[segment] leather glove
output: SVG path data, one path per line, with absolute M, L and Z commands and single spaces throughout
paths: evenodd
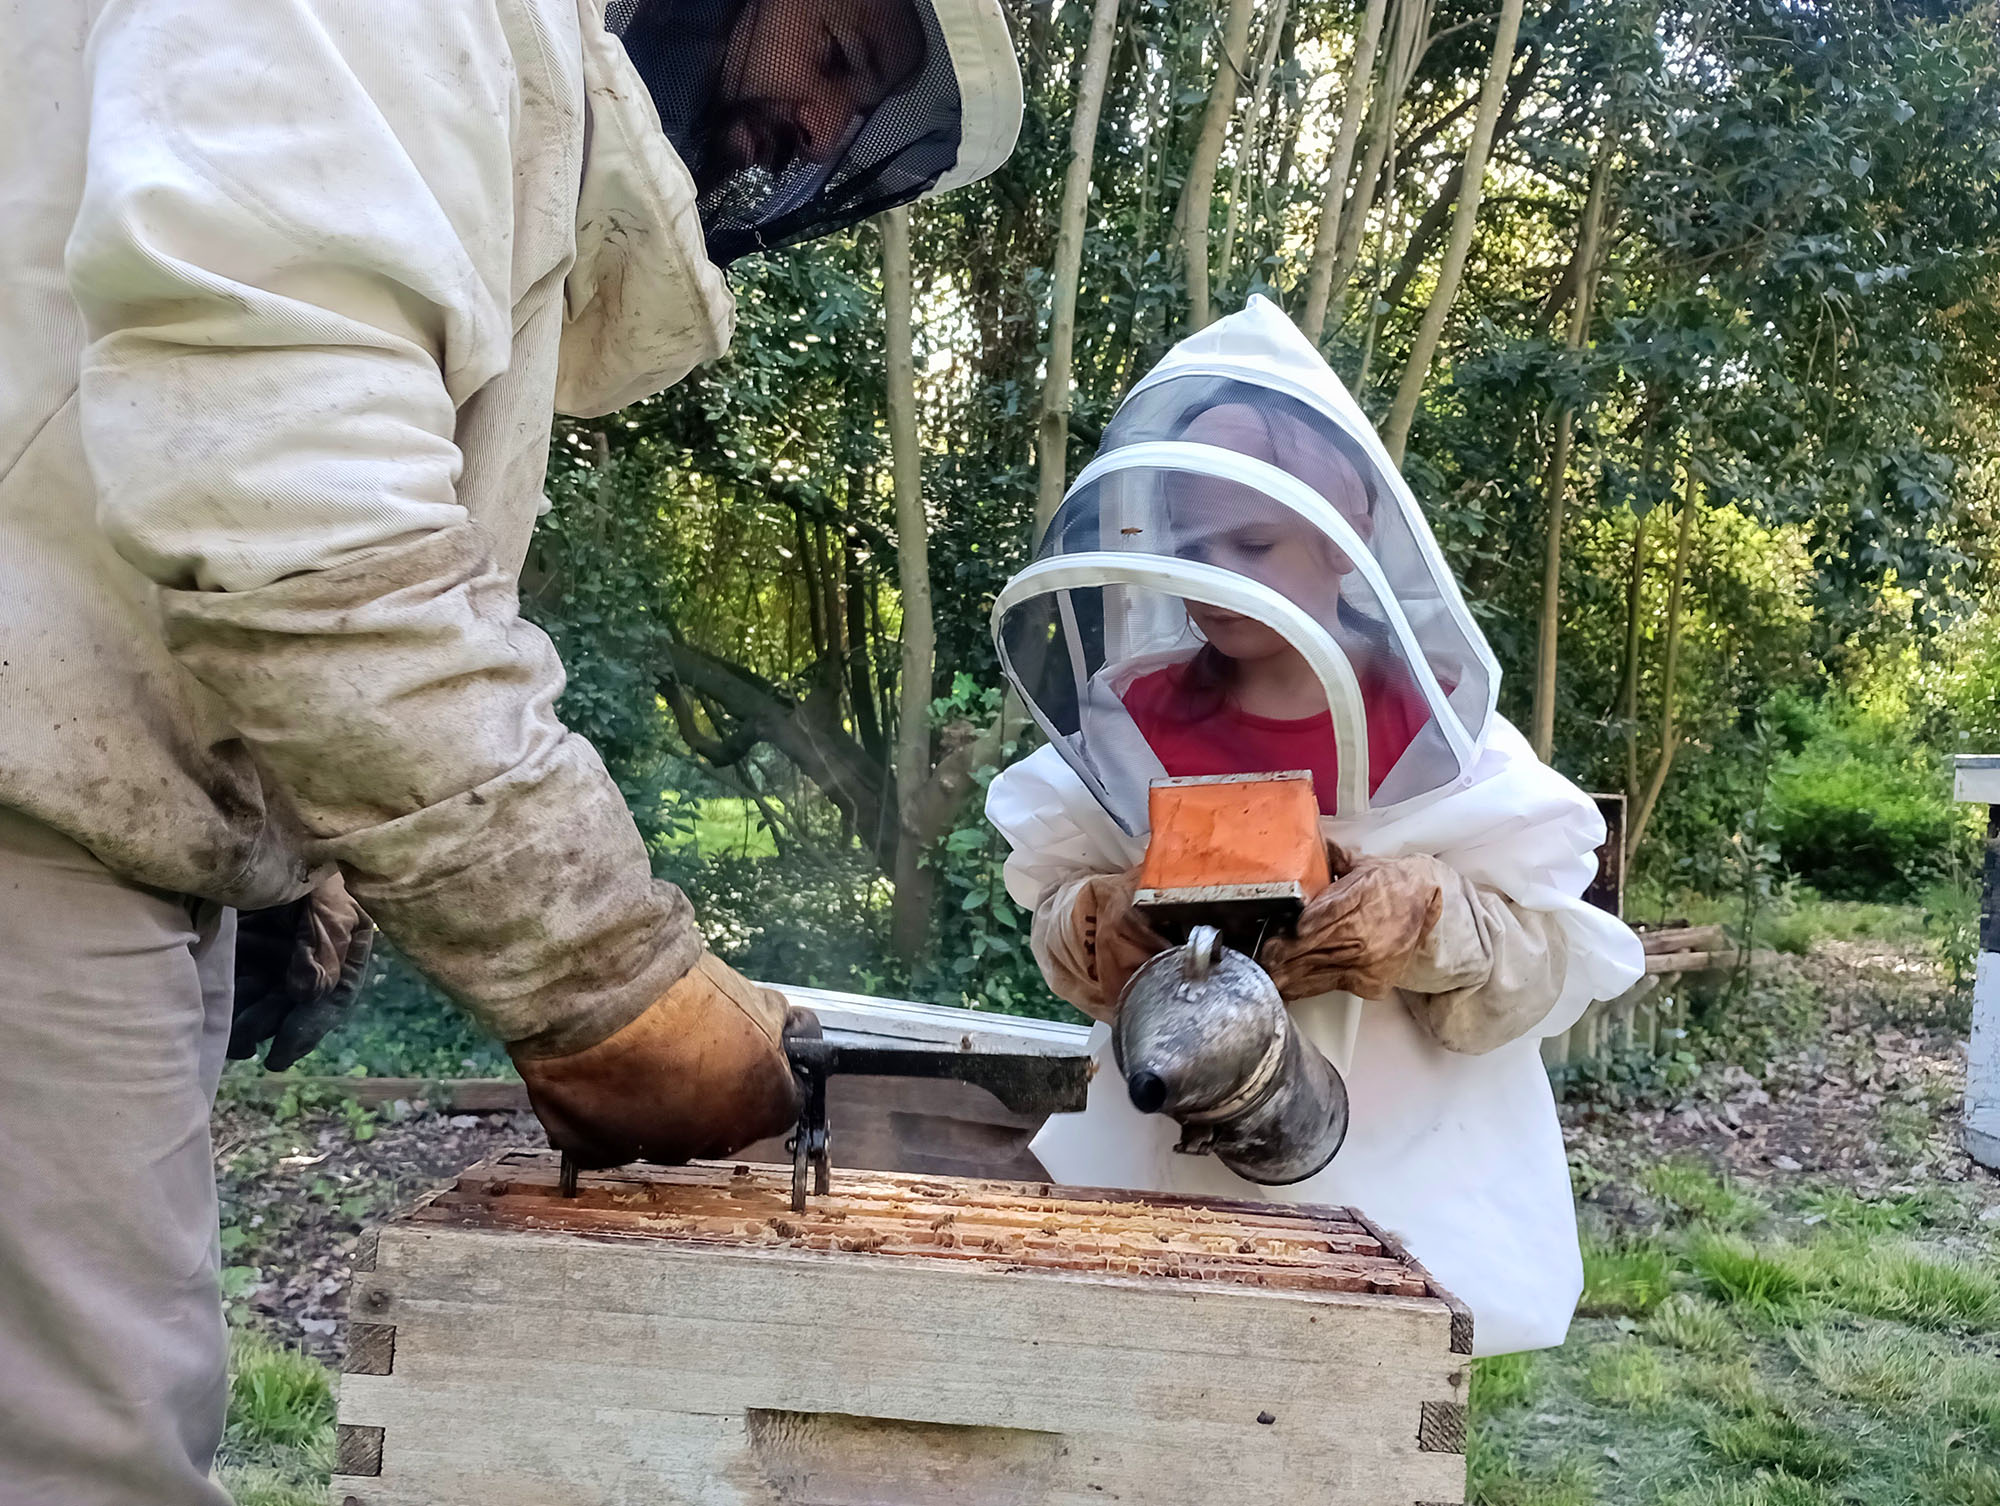
M 1141 965 L 1170 945 L 1132 904 L 1141 871 L 1136 867 L 1122 873 L 1091 875 L 1058 888 L 1038 909 L 1033 930 L 1033 946 L 1051 990 L 1097 1020 L 1113 1020 L 1124 987 Z
M 363 987 L 376 930 L 336 873 L 302 898 L 287 905 L 238 913 L 232 1028 L 226 1056 L 238 1060 L 250 1058 L 268 1040 L 264 1063 L 267 1071 L 285 1071 L 309 1052 L 351 1014 Z
M 1448 886 L 1456 891 L 1459 877 L 1439 860 L 1426 856 L 1352 860 L 1336 849 L 1329 849 L 1337 879 L 1305 905 L 1292 934 L 1267 939 L 1257 956 L 1285 999 L 1294 1000 L 1340 990 L 1371 1001 L 1389 998 L 1417 961 L 1442 913 Z
M 599 1043 L 553 1058 L 513 1053 L 533 1107 L 554 1145 L 587 1170 L 642 1160 L 671 1164 L 729 1156 L 748 1144 L 789 1132 L 796 1122 L 801 1097 L 782 1044 L 786 1033 L 818 1024 L 807 1011 L 792 1009 L 780 993 L 757 986 L 705 950 L 687 973 L 638 1016 Z

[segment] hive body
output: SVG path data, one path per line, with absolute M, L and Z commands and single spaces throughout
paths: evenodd
M 846 1172 L 803 1216 L 788 1212 L 789 1174 L 772 1167 L 634 1168 L 586 1177 L 574 1202 L 556 1196 L 554 1157 L 523 1151 L 483 1164 L 384 1229 L 356 1290 L 333 1500 L 358 1506 L 1050 1506 L 1123 1501 L 1155 1506 L 1397 1506 L 1461 1502 L 1469 1323 L 1462 1309 L 1389 1241 L 1348 1211 L 1158 1199 L 1015 1184 Z

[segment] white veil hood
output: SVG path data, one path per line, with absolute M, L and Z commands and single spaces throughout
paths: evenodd
M 1188 604 L 1251 617 L 1283 636 L 1318 675 L 1331 716 L 1325 760 L 1339 788 L 1320 791 L 1323 809 L 1348 823 L 1462 786 L 1473 777 L 1495 710 L 1500 670 L 1412 495 L 1356 401 L 1275 304 L 1254 296 L 1246 308 L 1180 343 L 1128 395 L 1040 541 L 1035 560 L 1002 590 L 992 618 L 1001 664 L 1044 732 L 1122 828 L 1141 829 L 1147 785 L 1165 768 L 1127 713 L 1137 681 L 1185 665 L 1176 693 L 1201 674 L 1205 642 Z

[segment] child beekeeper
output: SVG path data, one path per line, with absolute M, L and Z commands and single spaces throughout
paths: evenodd
M 1052 1118 L 1033 1146 L 1052 1176 L 1066 1183 L 1355 1206 L 1398 1236 L 1473 1311 L 1478 1354 L 1560 1344 L 1582 1284 L 1564 1145 L 1537 1043 L 1641 976 L 1642 948 L 1626 926 L 1581 901 L 1606 830 L 1592 801 L 1539 760 L 1495 708 L 1498 668 L 1409 491 L 1352 397 L 1276 306 L 1254 297 L 1245 310 L 1182 342 L 1128 397 L 1048 528 L 1035 560 L 1001 592 L 993 623 L 1002 663 L 1049 742 L 993 781 L 986 811 L 1012 849 L 1005 871 L 1011 895 L 1034 912 L 1033 950 L 1053 991 L 1104 1023 L 1133 971 L 1168 944 L 1131 904 L 1147 835 L 1147 789 L 1156 778 L 1310 770 L 1337 876 L 1286 935 L 1267 937 L 1258 952 L 1301 1028 L 1345 1072 L 1352 1120 L 1343 1150 L 1321 1173 L 1290 1187 L 1258 1187 L 1206 1156 L 1175 1154 L 1180 1126 L 1132 1107 L 1101 1022 L 1094 1037 L 1101 1061 L 1085 1112 Z

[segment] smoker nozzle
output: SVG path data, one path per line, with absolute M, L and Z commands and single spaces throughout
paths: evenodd
M 1135 1108 L 1144 1113 L 1164 1113 L 1183 1124 L 1182 1152 L 1213 1154 L 1239 1176 L 1264 1185 L 1289 1185 L 1313 1176 L 1330 1162 L 1344 1140 L 1348 1122 L 1348 1095 L 1338 1070 L 1297 1029 L 1268 975 L 1248 956 L 1222 945 L 1217 930 L 1198 925 L 1185 945 L 1156 955 L 1136 973 L 1124 992 L 1114 1030 L 1114 1053 Z

